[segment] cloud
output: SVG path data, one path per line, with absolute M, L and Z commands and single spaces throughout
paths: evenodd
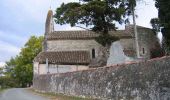
M 43 35 L 44 33 L 45 22 L 47 13 L 51 5 L 51 7 L 53 11 L 63 3 L 73 2 L 77 2 L 80 0 L 0 0 L 0 7 L 1 13 L 0 17 L 1 21 L 0 26 L 0 62 L 3 62 L 10 59 L 11 56 L 14 56 L 19 53 L 20 49 L 25 43 L 31 35 Z M 150 5 L 143 6 L 143 5 L 138 8 L 137 9 L 137 13 L 139 16 L 137 19 L 137 24 L 140 25 L 150 27 L 150 19 L 157 16 L 157 12 L 155 6 L 154 8 L 154 4 L 153 0 L 146 0 L 148 1 Z M 61 26 L 59 25 L 55 25 L 55 27 L 56 31 L 63 30 L 80 30 L 80 28 L 74 27 L 70 27 L 70 25 L 65 25 Z
M 4 62 L 8 60 L 13 56 L 17 55 L 20 51 L 20 48 L 15 46 L 16 45 L 13 45 L 3 41 L 0 41 L 0 54 L 1 52 L 0 57 L 0 62 Z
M 136 13 L 138 16 L 136 20 L 138 25 L 139 25 L 152 28 L 150 24 L 150 20 L 153 18 L 158 17 L 158 12 L 156 8 L 155 7 L 155 1 L 151 0 L 143 0 L 145 1 L 141 2 L 137 5 L 138 7 L 136 9 Z
M 14 14 L 18 17 L 20 21 L 22 21 L 28 18 L 31 20 L 33 20 L 39 22 L 43 22 L 46 16 L 47 11 L 50 9 L 50 5 L 54 11 L 57 7 L 59 7 L 63 2 L 65 3 L 79 1 L 77 0 L 26 0 L 28 1 L 22 0 L 2 0 L 2 1 L 6 8 L 8 8 L 8 11 L 12 12 Z
M 65 0 L 55 1 L 53 0 L 51 3 L 50 0 L 26 0 L 28 1 L 20 0 L 1 0 L 0 3 L 1 14 L 0 17 L 1 21 L 0 26 L 0 61 L 4 61 L 9 60 L 11 56 L 14 56 L 18 54 L 20 50 L 20 49 L 25 43 L 31 35 L 43 35 L 44 33 L 44 29 L 46 16 L 48 11 L 50 7 L 51 4 L 54 11 L 62 2 L 68 3 L 66 2 L 74 1 L 76 0 Z M 65 26 L 67 27 L 71 28 L 69 26 Z
M 59 25 L 55 25 L 55 31 L 61 31 L 65 30 L 63 31 L 76 30 L 84 30 L 82 28 L 74 27 L 69 26 L 71 25 L 61 25 L 63 26 Z
M 24 45 L 25 41 L 26 43 L 27 37 L 18 35 L 16 35 L 18 34 L 13 32 L 0 30 L 0 35 L 1 41 L 3 41 L 9 43 L 13 45 L 20 46 L 21 44 Z M 16 42 L 16 40 L 17 40 L 17 41 Z

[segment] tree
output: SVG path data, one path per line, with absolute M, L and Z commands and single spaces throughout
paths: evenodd
M 32 84 L 33 72 L 33 64 L 32 62 L 35 57 L 42 49 L 42 44 L 41 44 L 43 40 L 43 37 L 42 36 L 38 37 L 32 36 L 31 37 L 25 45 L 21 50 L 20 54 L 15 57 L 16 58 L 11 58 L 9 62 L 6 62 L 7 66 L 6 68 L 8 68 L 10 73 L 10 76 L 18 80 L 16 81 L 23 87 L 27 86 L 28 84 L 30 85 Z
M 161 25 L 160 27 L 160 22 L 158 18 L 153 18 L 152 20 L 151 18 L 150 24 L 152 25 L 153 31 L 156 33 L 154 34 L 158 34 L 159 31 L 160 33 L 160 29 Z
M 158 44 L 160 44 L 158 41 L 160 40 L 156 41 L 159 43 L 156 43 L 156 48 L 153 48 L 151 51 L 151 58 L 160 57 L 164 56 L 165 54 L 164 47 Z M 152 25 L 153 31 L 155 34 L 156 36 L 160 31 L 160 26 L 161 28 L 160 24 L 160 20 L 157 18 L 153 18 L 152 20 L 151 18 L 150 24 Z
M 3 68 L 0 68 L 0 77 L 3 73 Z
M 18 84 L 17 84 L 15 79 L 8 76 L 1 76 L 0 79 L 0 89 L 3 88 L 1 89 L 7 88 L 18 87 Z
M 163 37 L 163 44 L 165 47 L 165 49 L 166 55 L 170 55 L 170 19 L 169 21 L 170 15 L 170 1 L 168 0 L 155 0 L 155 6 L 156 6 L 158 10 L 158 14 L 159 24 L 161 28 L 161 30 Z
M 6 62 L 5 71 L 6 69 L 5 76 L 13 76 L 14 75 L 14 71 L 13 73 L 14 69 L 16 62 L 16 61 L 12 56 L 10 60 Z
M 56 18 L 55 21 L 57 24 L 61 24 L 61 25 L 65 24 L 69 24 L 72 26 L 76 26 L 82 24 L 86 26 L 86 27 L 90 27 L 89 30 L 91 30 L 99 34 L 100 34 L 99 37 L 96 38 L 96 41 L 104 46 L 110 46 L 111 43 L 119 39 L 109 34 L 108 34 L 110 30 L 114 30 L 118 29 L 115 26 L 115 22 L 119 22 L 121 24 L 125 22 L 124 17 L 125 19 L 125 16 L 130 14 L 131 8 L 128 6 L 132 4 L 135 6 L 136 5 L 135 0 L 80 0 L 80 2 L 73 2 L 66 4 L 63 3 L 60 7 L 56 9 L 56 14 L 53 16 Z

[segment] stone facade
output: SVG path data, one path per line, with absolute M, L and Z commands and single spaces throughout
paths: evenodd
M 146 27 L 146 29 L 140 28 L 138 30 L 139 35 L 138 33 L 139 44 L 140 56 L 144 58 L 148 58 L 149 59 L 151 54 L 150 53 L 151 49 L 156 47 L 155 46 L 155 45 L 157 41 L 155 40 L 159 40 L 157 38 L 151 29 L 147 29 Z
M 162 57 L 164 58 L 154 59 L 147 61 L 136 63 L 127 64 L 106 67 L 88 70 L 73 72 L 61 74 L 55 74 L 43 75 L 36 77 L 34 77 L 33 86 L 35 90 L 42 92 L 62 93 L 66 95 L 78 96 L 87 97 L 97 98 L 103 100 L 169 100 L 170 98 L 170 57 Z
M 33 71 L 35 72 L 39 72 L 39 74 L 43 74 L 48 70 L 44 67 L 47 59 L 49 64 L 54 64 L 57 66 L 65 66 L 69 67 L 70 65 L 73 66 L 86 66 L 85 70 L 86 69 L 90 67 L 88 66 L 98 67 L 104 65 L 101 63 L 100 65 L 101 59 L 103 60 L 105 56 L 102 56 L 106 54 L 107 53 L 103 53 L 107 50 L 104 47 L 95 41 L 95 38 L 99 36 L 100 35 L 91 31 L 54 31 L 53 12 L 50 10 L 47 15 L 46 23 L 44 40 L 43 45 L 43 50 L 34 60 L 35 69 L 39 68 L 37 69 L 40 71 Z M 153 33 L 151 29 L 143 27 L 137 26 L 138 30 L 139 44 L 140 55 L 142 59 L 150 59 L 151 55 L 151 49 L 155 48 L 155 44 L 158 43 L 156 35 Z M 109 34 L 116 36 L 120 38 L 120 42 L 123 48 L 123 53 L 127 56 L 133 57 L 133 59 L 136 59 L 136 55 L 135 40 L 134 36 L 133 25 L 130 25 L 126 26 L 125 30 L 110 31 Z M 77 63 L 77 62 L 75 58 L 70 56 L 80 57 L 79 58 L 83 60 Z M 69 52 L 74 52 L 74 55 L 71 55 L 68 57 L 65 54 Z M 75 52 L 83 51 L 87 52 L 86 55 L 81 53 L 75 53 Z M 85 58 L 84 57 L 88 58 L 88 62 L 85 63 L 83 62 Z M 64 59 L 68 59 L 69 58 L 72 62 L 70 63 L 68 60 L 64 62 Z M 55 70 L 53 67 L 53 71 L 50 72 L 53 73 L 58 73 L 56 72 L 55 72 L 57 68 Z M 61 60 L 62 57 L 62 61 L 58 62 L 55 60 Z M 90 55 L 90 58 L 86 57 Z M 67 71 L 61 71 L 64 72 L 69 72 Z M 73 68 L 68 68 L 71 69 L 75 69 Z M 69 70 L 72 71 L 76 71 L 74 70 Z M 52 53 L 56 55 L 52 55 L 52 54 Z M 84 68 L 85 67 L 81 68 L 84 69 Z
M 99 51 L 99 50 L 101 46 L 102 45 L 98 44 L 94 39 L 92 40 L 55 40 L 47 41 L 47 46 L 48 44 L 47 49 L 47 51 L 89 51 L 90 53 L 91 59 L 92 57 L 92 51 L 94 48 L 95 52 L 97 58 Z

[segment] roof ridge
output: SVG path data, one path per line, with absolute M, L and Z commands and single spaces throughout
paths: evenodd
M 68 30 L 64 31 L 63 29 L 63 31 L 61 30 L 59 31 L 55 31 L 52 33 L 61 32 L 87 32 L 98 33 L 93 31 L 87 30 Z M 125 29 L 121 29 L 119 30 L 112 30 L 108 32 L 121 31 L 125 31 Z
M 153 29 L 145 26 L 139 25 L 135 25 L 138 27 L 136 28 L 142 28 L 151 29 Z M 127 28 L 129 26 L 135 26 L 132 24 L 128 25 L 127 24 Z
M 83 32 L 81 31 L 86 32 L 92 32 L 94 31 L 86 30 L 64 30 L 56 31 L 56 30 L 53 32 L 81 32 L 79 31 Z
M 39 53 L 52 53 L 65 52 L 89 52 L 86 50 L 78 50 L 80 51 L 76 50 L 72 50 L 74 51 L 44 51 Z

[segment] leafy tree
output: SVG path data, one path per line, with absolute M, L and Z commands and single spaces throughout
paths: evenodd
M 42 49 L 42 44 L 41 44 L 43 40 L 43 37 L 42 36 L 38 37 L 32 36 L 31 37 L 25 45 L 21 50 L 20 54 L 15 57 L 16 58 L 11 58 L 9 62 L 6 62 L 8 70 L 7 72 L 10 73 L 10 76 L 16 79 L 19 84 L 23 87 L 27 86 L 28 84 L 30 85 L 32 84 L 33 70 L 33 64 L 32 62 L 34 58 Z
M 169 21 L 170 15 L 170 0 L 155 0 L 155 5 L 158 9 L 158 12 L 159 24 L 161 28 L 161 30 L 163 37 L 163 43 L 165 44 L 162 44 L 166 47 L 165 50 L 167 55 L 169 55 L 170 53 L 170 19 Z
M 6 88 L 18 87 L 18 84 L 17 84 L 15 79 L 11 77 L 7 76 L 4 76 L 0 77 L 0 89 L 3 88 L 3 89 Z
M 73 2 L 66 4 L 63 3 L 60 7 L 56 9 L 56 14 L 53 16 L 56 18 L 55 21 L 57 24 L 62 24 L 60 25 L 66 24 L 70 24 L 72 27 L 75 26 L 82 24 L 86 26 L 86 27 L 90 27 L 90 30 L 94 31 L 100 34 L 98 38 L 96 38 L 96 41 L 104 46 L 108 46 L 114 41 L 118 40 L 118 38 L 108 34 L 110 30 L 114 30 L 118 29 L 115 26 L 115 22 L 119 22 L 121 24 L 125 22 L 124 18 L 131 13 L 131 7 L 130 7 L 133 3 L 133 7 L 136 6 L 136 0 L 80 0 L 80 2 Z
M 5 75 L 8 76 L 13 76 L 14 74 L 13 70 L 14 72 L 15 63 L 16 63 L 14 58 L 11 58 L 10 60 L 6 62 L 5 71 L 6 69 Z
M 4 74 L 3 73 L 3 68 L 0 68 L 0 75 Z
M 150 23 L 151 23 L 153 30 L 156 34 L 159 32 L 160 32 L 160 22 L 158 18 L 155 18 L 151 19 Z

